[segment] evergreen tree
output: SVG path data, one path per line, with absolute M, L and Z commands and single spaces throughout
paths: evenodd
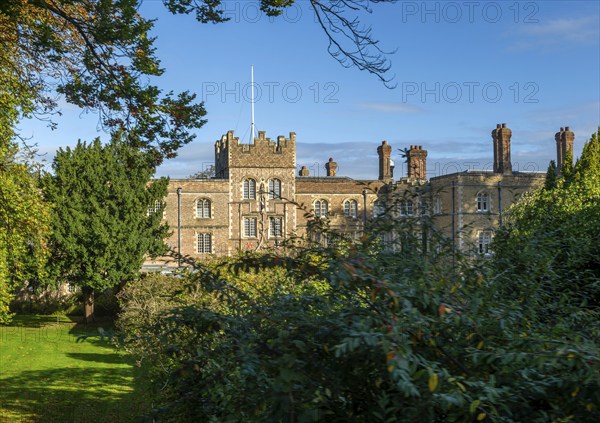
M 572 180 L 574 171 L 573 160 L 573 155 L 571 150 L 567 150 L 564 157 L 563 163 L 561 169 L 561 175 L 565 184 L 569 184 Z
M 557 176 L 558 178 L 556 163 L 554 160 L 551 160 L 547 170 L 545 182 L 545 189 L 547 190 L 551 190 L 555 188 L 556 184 Z
M 162 208 L 168 180 L 163 178 L 150 182 L 154 171 L 150 156 L 132 148 L 115 137 L 110 144 L 103 147 L 98 139 L 89 144 L 80 141 L 74 149 L 59 150 L 53 162 L 54 175 L 48 175 L 45 181 L 47 199 L 54 204 L 52 215 L 53 234 L 52 245 L 52 268 L 56 283 L 67 282 L 82 288 L 84 296 L 84 310 L 86 321 L 93 320 L 94 292 L 120 285 L 137 277 L 145 256 L 165 253 L 166 247 L 163 241 L 169 229 L 161 223 L 162 213 L 148 212 Z

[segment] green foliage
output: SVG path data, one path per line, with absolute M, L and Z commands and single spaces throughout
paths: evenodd
M 545 182 L 545 189 L 550 190 L 554 189 L 556 186 L 556 182 L 558 175 L 556 164 L 555 160 L 551 160 L 547 170 Z
M 16 144 L 7 139 L 0 139 L 0 323 L 7 322 L 10 316 L 8 305 L 12 297 L 12 292 L 14 288 L 25 284 L 34 285 L 44 276 L 44 267 L 47 256 L 47 238 L 49 231 L 49 207 L 44 201 L 40 190 L 35 168 L 30 164 L 28 156 L 18 149 Z
M 600 144 L 596 133 L 585 146 L 580 160 L 572 171 L 563 172 L 563 176 L 558 178 L 553 189 L 542 189 L 527 195 L 507 212 L 506 226 L 496 235 L 494 247 L 496 253 L 495 264 L 499 275 L 497 279 L 503 296 L 515 298 L 522 303 L 524 309 L 530 310 L 530 318 L 554 323 L 567 333 L 573 329 L 584 329 L 591 337 L 600 335 L 599 317 L 600 309 L 600 217 L 600 169 L 598 165 Z
M 184 92 L 179 94 L 163 93 L 156 86 L 147 84 L 148 77 L 163 74 L 154 51 L 154 39 L 149 34 L 154 22 L 142 17 L 138 11 L 140 0 L 74 0 L 62 2 L 42 0 L 4 2 L 0 10 L 0 76 L 4 83 L 0 91 L 0 102 L 3 112 L 0 118 L 0 134 L 12 129 L 20 117 L 42 116 L 52 119 L 52 115 L 58 113 L 57 94 L 63 96 L 68 102 L 84 109 L 98 112 L 102 126 L 110 132 L 126 131 L 129 145 L 151 152 L 157 163 L 176 154 L 177 150 L 195 137 L 189 131 L 203 126 L 205 111 L 202 104 L 194 103 L 194 95 Z
M 136 278 L 146 254 L 161 254 L 167 250 L 163 241 L 169 228 L 161 224 L 162 213 L 148 213 L 149 208 L 166 195 L 167 179 L 163 178 L 150 182 L 154 169 L 147 156 L 116 139 L 104 147 L 98 139 L 89 144 L 79 142 L 74 149 L 59 150 L 53 162 L 54 175 L 47 175 L 45 179 L 45 192 L 48 200 L 54 204 L 52 215 L 53 234 L 52 241 L 52 269 L 56 282 L 69 282 L 84 289 L 101 290 L 116 286 Z
M 513 298 L 503 299 L 493 271 L 483 262 L 457 258 L 458 273 L 453 272 L 445 254 L 414 253 L 405 248 L 379 248 L 379 236 L 296 250 L 294 256 L 248 255 L 197 267 L 196 271 L 172 283 L 156 275 L 125 290 L 121 328 L 126 332 L 126 346 L 152 369 L 152 377 L 161 388 L 153 417 L 161 421 L 332 422 L 498 421 L 502 422 L 593 421 L 600 398 L 598 347 L 584 330 L 555 333 L 553 327 L 530 320 Z M 420 236 L 410 240 L 414 227 L 397 236 L 417 246 Z

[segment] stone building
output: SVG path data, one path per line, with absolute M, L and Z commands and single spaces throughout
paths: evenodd
M 406 151 L 408 174 L 396 180 L 393 175 L 392 148 L 385 140 L 377 148 L 379 160 L 379 178 L 375 180 L 357 180 L 337 175 L 337 164 L 331 157 L 325 165 L 326 176 L 311 176 L 305 165 L 297 173 L 296 136 L 292 131 L 288 138 L 280 136 L 273 142 L 261 130 L 251 144 L 244 144 L 230 131 L 215 142 L 215 176 L 210 179 L 171 179 L 162 211 L 173 233 L 167 242 L 174 252 L 192 258 L 201 258 L 213 255 L 232 255 L 239 251 L 281 247 L 290 237 L 311 236 L 311 223 L 315 217 L 327 217 L 332 229 L 353 236 L 361 234 L 367 222 L 382 213 L 384 204 L 401 197 L 391 213 L 394 219 L 418 217 L 419 213 L 431 213 L 435 226 L 452 241 L 454 248 L 466 252 L 489 254 L 494 231 L 502 222 L 503 212 L 525 192 L 543 184 L 545 173 L 512 171 L 510 154 L 512 131 L 502 123 L 492 133 L 494 165 L 491 171 L 463 171 L 427 179 L 427 151 L 420 146 L 411 146 Z M 556 134 L 557 164 L 562 165 L 566 152 L 573 149 L 574 135 L 567 126 Z M 143 267 L 149 270 L 178 265 L 173 258 L 164 257 L 147 261 Z

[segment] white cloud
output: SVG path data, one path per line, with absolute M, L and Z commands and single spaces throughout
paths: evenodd
M 600 39 L 600 24 L 597 16 L 585 16 L 574 18 L 563 18 L 544 21 L 534 24 L 525 24 L 520 26 L 519 30 L 515 33 L 519 39 L 509 48 L 512 50 L 528 50 L 539 48 L 554 47 L 558 45 L 568 45 L 579 44 L 598 43 Z

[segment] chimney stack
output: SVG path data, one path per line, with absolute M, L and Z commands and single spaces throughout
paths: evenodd
M 423 150 L 421 146 L 411 145 L 409 150 L 407 151 L 408 173 L 408 178 L 420 180 L 426 180 L 426 164 L 427 150 Z
M 492 131 L 494 154 L 494 173 L 512 174 L 512 170 L 510 144 L 512 132 L 504 122 L 502 125 L 498 124 L 495 130 Z
M 379 180 L 387 180 L 392 179 L 391 166 L 391 155 L 392 147 L 384 140 L 381 145 L 377 149 L 379 160 Z
M 337 162 L 333 162 L 333 158 L 329 158 L 329 160 L 325 165 L 326 171 L 326 175 L 329 177 L 335 177 L 337 172 Z
M 558 131 L 555 135 L 555 138 L 557 150 L 557 169 L 560 174 L 565 160 L 567 151 L 571 151 L 571 159 L 573 159 L 572 155 L 573 151 L 575 134 L 571 130 L 568 126 L 563 129 L 561 126 L 559 133 Z
M 303 165 L 300 171 L 299 172 L 299 176 L 309 176 L 310 173 L 308 169 Z

